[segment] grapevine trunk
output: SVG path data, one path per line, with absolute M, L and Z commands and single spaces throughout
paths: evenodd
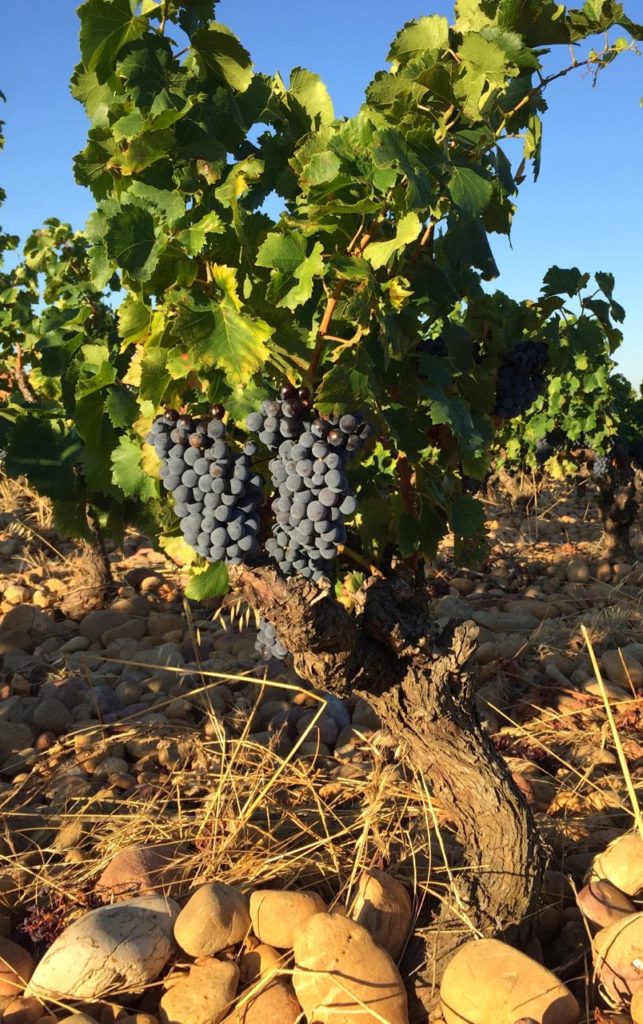
M 445 637 L 432 630 L 425 598 L 410 576 L 401 572 L 388 579 L 370 579 L 362 594 L 358 614 L 350 616 L 341 604 L 301 579 L 284 580 L 269 570 L 231 569 L 233 586 L 261 616 L 274 624 L 293 657 L 297 672 L 311 683 L 343 697 L 354 691 L 369 701 L 396 742 L 400 759 L 407 769 L 426 778 L 432 799 L 464 848 L 464 862 L 443 901 L 420 926 L 408 950 L 405 974 L 413 978 L 412 1004 L 414 1021 L 426 1021 L 434 1005 L 444 968 L 458 947 L 474 935 L 504 935 L 510 942 L 524 932 L 539 903 L 544 861 L 533 819 L 507 769 L 480 725 L 473 700 L 470 664 L 478 629 L 471 623 L 456 628 L 445 651 Z

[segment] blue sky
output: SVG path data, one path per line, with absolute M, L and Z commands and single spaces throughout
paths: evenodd
M 515 298 L 536 297 L 549 265 L 576 266 L 585 271 L 608 270 L 616 275 L 616 297 L 626 309 L 625 343 L 619 354 L 619 367 L 637 385 L 643 381 L 643 278 L 641 252 L 643 212 L 643 60 L 627 53 L 599 77 L 597 88 L 579 71 L 550 87 L 545 125 L 543 167 L 538 183 L 524 182 L 510 244 L 495 235 L 491 241 L 502 274 L 497 284 Z M 91 195 L 73 183 L 72 156 L 85 145 L 86 121 L 81 106 L 71 99 L 67 84 L 78 54 L 76 0 L 1 0 L 0 87 L 9 102 L 0 105 L 0 118 L 6 121 L 6 148 L 0 156 L 0 183 L 9 195 L 0 215 L 3 228 L 23 236 L 51 215 L 81 227 L 92 208 Z M 217 16 L 241 37 L 260 71 L 288 74 L 293 66 L 302 65 L 320 74 L 329 87 L 338 115 L 352 115 L 359 107 L 364 89 L 376 69 L 384 66 L 388 45 L 404 21 L 434 12 L 452 17 L 452 0 L 398 0 L 393 4 L 379 0 L 283 0 L 269 5 L 263 0 L 221 0 Z M 569 61 L 566 49 L 548 57 L 548 68 L 562 67 Z M 638 3 L 625 0 L 625 8 L 636 18 Z

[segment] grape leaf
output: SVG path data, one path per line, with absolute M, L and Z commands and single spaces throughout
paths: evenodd
M 417 213 L 410 212 L 398 222 L 395 237 L 387 241 L 373 242 L 366 246 L 363 253 L 364 257 L 375 270 L 384 266 L 393 255 L 415 240 L 419 236 L 422 226 Z
M 86 0 L 77 11 L 81 20 L 80 45 L 82 60 L 86 71 L 95 72 L 99 83 L 106 81 L 111 71 L 112 62 L 125 43 L 138 38 L 146 31 L 146 20 L 133 15 L 130 0 Z
M 149 279 L 158 261 L 160 249 L 154 219 L 149 212 L 128 203 L 111 217 L 105 237 L 107 252 L 114 262 L 121 267 L 134 279 L 143 281 Z
M 141 449 L 140 445 L 127 436 L 121 436 L 118 446 L 111 452 L 112 476 L 113 482 L 129 497 L 137 497 L 143 501 L 150 500 L 157 496 L 157 484 L 143 470 L 141 464 Z
M 471 168 L 460 166 L 454 166 L 450 176 L 448 186 L 449 193 L 455 204 L 464 214 L 472 218 L 480 216 L 491 200 L 493 189 L 493 185 L 491 181 L 483 177 Z
M 252 62 L 248 53 L 231 30 L 222 24 L 213 22 L 209 26 L 194 33 L 191 42 L 196 62 L 202 73 L 202 77 L 212 76 L 241 92 L 247 89 L 252 79 Z
M 227 593 L 229 588 L 228 570 L 224 562 L 218 562 L 202 568 L 193 568 L 190 579 L 185 589 L 185 594 L 188 599 L 196 601 L 202 601 L 221 596 Z
M 420 17 L 406 24 L 396 37 L 387 56 L 388 62 L 405 63 L 427 51 L 437 51 L 449 49 L 449 24 L 447 18 L 437 15 Z

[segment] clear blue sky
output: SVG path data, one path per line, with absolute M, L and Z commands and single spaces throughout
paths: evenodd
M 537 296 L 545 270 L 553 263 L 589 271 L 610 270 L 616 275 L 616 297 L 626 309 L 625 340 L 619 359 L 621 369 L 637 386 L 643 379 L 643 262 L 641 256 L 643 214 L 643 59 L 626 54 L 602 75 L 596 88 L 578 72 L 551 87 L 546 118 L 543 169 L 538 183 L 524 182 L 510 247 L 502 237 L 492 238 L 501 276 L 497 284 L 516 298 Z M 81 228 L 93 205 L 90 194 L 73 183 L 72 156 L 85 145 L 86 121 L 82 108 L 68 94 L 68 81 L 78 55 L 76 0 L 1 0 L 0 87 L 9 102 L 0 106 L 0 117 L 6 121 L 6 149 L 0 157 L 0 183 L 9 195 L 0 213 L 0 225 L 23 237 L 46 217 L 56 216 Z M 287 74 L 293 66 L 302 65 L 320 74 L 330 89 L 338 115 L 351 115 L 358 109 L 365 87 L 376 69 L 384 66 L 388 44 L 405 21 L 433 12 L 453 16 L 452 0 L 399 0 L 392 4 L 379 0 L 283 0 L 271 5 L 262 0 L 222 0 L 217 15 L 241 37 L 260 71 Z M 548 68 L 568 63 L 563 49 L 548 59 Z M 625 9 L 636 19 L 640 0 L 626 0 Z

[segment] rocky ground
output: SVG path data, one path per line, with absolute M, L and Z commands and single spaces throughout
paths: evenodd
M 368 705 L 312 691 L 286 667 L 260 660 L 254 649 L 255 625 L 244 608 L 208 609 L 183 601 L 180 570 L 139 535 L 128 535 L 124 551 L 109 554 L 119 590 L 108 607 L 93 610 L 85 556 L 53 531 L 47 506 L 19 485 L 3 483 L 0 495 L 0 823 L 0 1019 L 11 1024 L 91 1024 L 296 1024 L 407 1024 L 409 1016 L 399 965 L 414 921 L 426 906 L 446 897 L 461 852 L 423 778 L 408 777 Z M 481 716 L 534 813 L 550 853 L 547 899 L 525 957 L 487 940 L 466 945 L 444 977 L 442 1011 L 446 1021 L 502 1022 L 643 1021 L 643 844 L 638 803 L 643 784 L 643 644 L 640 565 L 609 564 L 598 557 L 598 527 L 590 500 L 561 493 L 541 494 L 531 515 L 490 503 L 487 507 L 492 553 L 483 572 L 453 567 L 448 543 L 428 575 L 436 617 L 478 623 L 476 699 Z

